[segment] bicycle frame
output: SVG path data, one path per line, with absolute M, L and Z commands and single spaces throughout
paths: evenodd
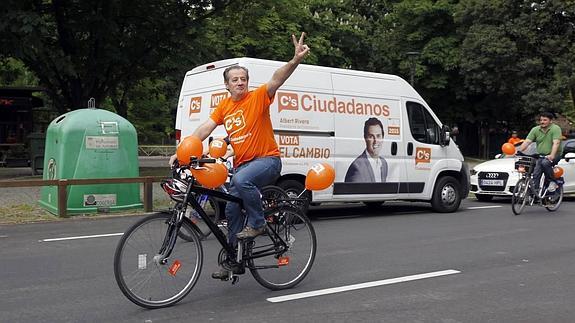
M 235 251 L 228 243 L 225 235 L 216 224 L 208 216 L 192 193 L 203 194 L 214 197 L 229 202 L 238 203 L 243 209 L 243 201 L 239 198 L 220 191 L 205 188 L 195 184 L 195 178 L 191 182 L 188 186 L 184 201 L 185 205 L 190 206 L 195 210 L 205 223 L 228 254 L 233 254 Z
M 224 250 L 230 255 L 235 254 L 235 249 L 228 243 L 225 235 L 215 222 L 208 216 L 192 193 L 199 195 L 207 195 L 227 202 L 236 203 L 243 209 L 243 200 L 228 193 L 213 189 L 210 189 L 197 185 L 195 179 L 191 176 L 191 180 L 187 187 L 184 200 L 185 206 L 175 219 L 177 222 L 170 225 L 160 252 L 164 259 L 169 256 L 177 238 L 177 234 L 169 234 L 175 228 L 171 225 L 177 224 L 175 232 L 179 232 L 183 219 L 183 215 L 186 208 L 191 206 L 201 218 L 212 232 Z M 266 249 L 248 254 L 244 254 L 244 242 L 238 244 L 238 249 L 236 261 L 239 265 L 248 260 L 282 253 L 288 250 L 288 245 L 280 235 L 274 230 L 270 228 L 269 232 L 273 245 Z M 306 203 L 307 199 L 291 199 L 276 199 L 279 203 L 271 208 L 264 210 L 264 217 L 267 217 L 285 206 L 295 208 L 295 203 Z
M 534 184 L 533 174 L 538 161 L 544 157 L 538 154 L 534 155 L 524 155 L 526 154 L 520 156 L 520 158 L 524 158 L 523 162 L 525 162 L 525 158 L 527 158 L 529 162 L 529 169 L 526 171 L 520 171 L 521 167 L 525 167 L 525 164 L 521 165 L 520 160 L 516 160 L 516 168 L 521 173 L 520 179 L 525 179 L 529 190 L 531 193 L 531 189 Z M 534 192 L 541 196 L 545 193 L 546 188 L 545 181 L 552 181 L 547 176 L 544 171 L 540 179 L 539 192 Z M 518 168 L 518 162 L 520 166 Z

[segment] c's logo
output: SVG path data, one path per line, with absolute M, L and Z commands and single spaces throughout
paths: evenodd
M 235 133 L 239 131 L 245 127 L 245 120 L 243 114 L 243 110 L 240 110 L 235 113 L 227 116 L 224 119 L 224 126 L 230 137 Z
M 190 101 L 189 110 L 189 116 L 191 116 L 193 114 L 200 113 L 201 109 L 201 96 L 199 97 L 192 97 Z
M 431 161 L 431 148 L 427 148 L 417 147 L 415 153 L 415 164 L 422 163 L 430 163 Z
M 281 92 L 277 92 L 278 98 L 278 112 L 281 112 L 283 110 L 295 110 L 297 111 L 299 107 L 298 104 L 298 95 L 295 93 Z

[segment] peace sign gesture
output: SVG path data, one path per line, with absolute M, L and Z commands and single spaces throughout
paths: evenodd
M 298 63 L 302 61 L 308 53 L 309 53 L 310 49 L 303 41 L 304 40 L 305 32 L 302 32 L 300 37 L 298 41 L 293 33 L 292 35 L 292 39 L 295 49 L 294 58 Z

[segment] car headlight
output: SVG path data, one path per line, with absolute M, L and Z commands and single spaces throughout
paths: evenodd
M 472 175 L 472 176 L 477 174 L 478 172 L 474 169 L 470 169 L 470 175 Z

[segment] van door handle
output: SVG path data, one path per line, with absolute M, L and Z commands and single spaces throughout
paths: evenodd
M 409 142 L 407 146 L 407 155 L 410 156 L 413 154 L 413 143 Z
M 396 142 L 392 142 L 391 150 L 391 154 L 393 155 L 397 155 L 397 144 Z

